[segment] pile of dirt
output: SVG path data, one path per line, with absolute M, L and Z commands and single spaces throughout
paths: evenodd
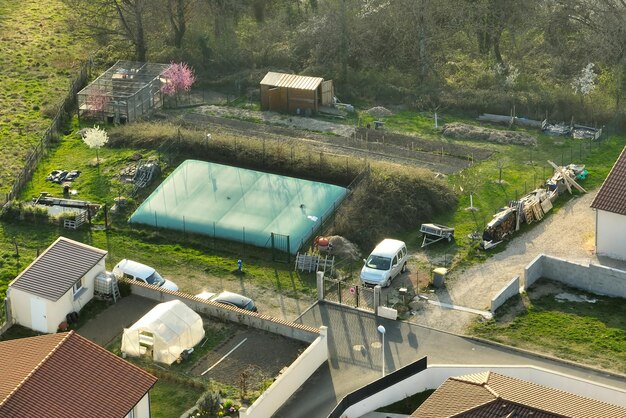
M 378 118 L 392 115 L 392 112 L 384 107 L 380 106 L 376 106 L 376 107 L 371 108 L 366 112 L 371 115 Z
M 481 140 L 503 144 L 512 144 L 536 146 L 537 142 L 536 138 L 524 132 L 504 131 L 486 128 L 455 122 L 443 126 L 442 132 L 444 136 L 456 139 L 462 139 Z
M 347 258 L 353 260 L 358 260 L 361 258 L 361 254 L 357 246 L 353 243 L 343 237 L 338 235 L 333 236 L 329 237 L 329 242 L 332 247 L 332 254 Z

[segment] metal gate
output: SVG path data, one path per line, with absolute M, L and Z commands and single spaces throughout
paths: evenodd
M 277 262 L 290 263 L 290 239 L 289 235 L 284 235 L 271 232 L 271 237 L 272 260 Z
M 323 293 L 324 300 L 330 301 L 353 307 L 374 311 L 374 289 L 359 285 L 353 284 L 340 280 L 324 278 L 323 283 L 324 288 Z

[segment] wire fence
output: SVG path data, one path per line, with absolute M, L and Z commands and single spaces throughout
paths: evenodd
M 88 80 L 91 70 L 91 60 L 87 60 L 82 63 L 78 73 L 74 79 L 70 82 L 70 86 L 66 96 L 58 108 L 55 116 L 48 127 L 30 153 L 26 156 L 23 169 L 16 176 L 9 191 L 0 197 L 0 205 L 3 207 L 9 202 L 15 199 L 21 192 L 25 186 L 30 180 L 38 164 L 47 153 L 53 143 L 59 141 L 62 135 L 62 127 L 71 114 L 74 108 L 76 100 L 76 95 Z

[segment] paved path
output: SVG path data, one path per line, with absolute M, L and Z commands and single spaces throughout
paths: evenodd
M 481 342 L 405 322 L 386 320 L 364 312 L 331 304 L 321 303 L 313 306 L 297 321 L 314 326 L 327 325 L 329 338 L 329 359 L 277 413 L 274 418 L 325 417 L 345 395 L 380 377 L 382 365 L 381 339 L 376 327 L 381 324 L 385 326 L 385 365 L 389 373 L 427 355 L 429 364 L 508 365 L 532 365 L 612 386 L 626 390 L 626 379 L 616 377 L 600 372 Z
M 137 296 L 132 295 L 123 298 L 117 302 L 114 309 L 106 309 L 95 317 L 90 319 L 84 326 L 77 330 L 80 335 L 101 346 L 105 347 L 124 331 L 123 329 L 128 327 L 134 323 L 146 313 L 154 307 L 158 302 Z

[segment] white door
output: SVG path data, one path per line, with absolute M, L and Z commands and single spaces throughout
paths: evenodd
M 42 299 L 31 298 L 30 302 L 31 314 L 31 326 L 33 330 L 47 333 L 48 331 L 46 305 L 45 301 L 41 300 Z

